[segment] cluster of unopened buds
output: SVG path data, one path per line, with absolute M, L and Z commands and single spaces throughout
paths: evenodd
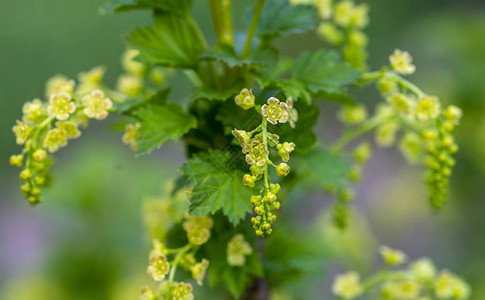
M 263 180 L 263 186 L 258 195 L 252 195 L 251 200 L 256 216 L 251 219 L 256 235 L 260 237 L 271 234 L 272 230 L 271 226 L 276 219 L 275 211 L 279 210 L 280 204 L 277 196 L 281 189 L 279 183 L 272 183 L 269 174 L 269 166 L 274 167 L 277 175 L 281 177 L 287 176 L 291 170 L 287 163 L 290 157 L 290 153 L 296 148 L 294 142 L 279 142 L 280 137 L 276 134 L 269 132 L 268 127 L 268 123 L 275 125 L 288 122 L 292 128 L 298 119 L 298 113 L 294 107 L 292 98 L 288 98 L 285 103 L 271 96 L 263 106 L 256 109 L 261 112 L 262 122 L 258 127 L 251 131 L 247 131 L 235 129 L 232 132 L 239 142 L 245 157 L 246 161 L 250 166 L 250 174 L 245 174 L 243 178 L 243 184 L 249 187 L 254 187 L 258 181 Z M 243 89 L 235 99 L 236 104 L 245 109 L 253 108 L 255 98 L 251 91 L 247 89 Z M 271 148 L 276 149 L 278 156 L 284 161 L 276 165 L 270 158 L 270 152 Z
M 465 300 L 470 298 L 471 290 L 468 284 L 462 279 L 447 270 L 438 271 L 432 261 L 427 258 L 422 258 L 415 261 L 406 268 L 402 270 L 392 270 L 391 268 L 400 266 L 406 262 L 407 258 L 403 252 L 383 246 L 379 249 L 385 265 L 382 271 L 370 277 L 365 280 L 361 280 L 360 275 L 356 272 L 350 272 L 337 276 L 332 286 L 332 290 L 335 295 L 343 299 L 353 299 L 358 297 L 367 293 L 371 294 L 377 291 L 382 299 L 392 299 L 396 300 L 413 299 L 420 300 L 443 299 Z
M 369 6 L 365 3 L 357 4 L 352 0 L 344 0 L 340 1 L 328 0 L 289 0 L 293 5 L 311 5 L 316 8 L 320 22 L 317 31 L 320 37 L 332 46 L 341 47 L 344 59 L 355 67 L 362 70 L 366 69 L 366 57 L 367 59 L 366 47 L 368 43 L 368 37 L 363 31 L 369 22 Z
M 74 139 L 79 137 L 81 133 L 79 127 L 87 125 L 89 119 L 101 120 L 106 118 L 112 107 L 112 102 L 105 94 L 102 89 L 101 82 L 104 72 L 104 68 L 98 67 L 79 75 L 79 84 L 76 88 L 74 81 L 59 75 L 52 78 L 46 84 L 46 97 L 49 101 L 42 101 L 38 98 L 26 103 L 23 107 L 23 116 L 21 121 L 17 120 L 13 128 L 17 144 L 25 146 L 21 154 L 10 156 L 10 164 L 23 169 L 20 174 L 20 179 L 26 183 L 21 188 L 26 198 L 34 205 L 42 200 L 40 187 L 45 186 L 49 181 L 49 175 L 48 168 L 52 160 L 50 153 L 54 153 L 60 148 L 66 146 L 69 139 Z
M 210 230 L 213 225 L 213 220 L 209 217 L 191 216 L 187 216 L 185 221 L 183 227 L 187 234 L 188 244 L 180 248 L 174 249 L 169 249 L 159 240 L 155 239 L 153 242 L 153 248 L 149 255 L 149 265 L 146 272 L 151 276 L 153 280 L 159 283 L 158 289 L 153 290 L 148 287 L 143 288 L 140 299 L 145 300 L 165 299 L 166 300 L 192 300 L 194 297 L 192 292 L 193 288 L 190 283 L 180 282 L 175 282 L 174 278 L 176 270 L 179 266 L 188 271 L 196 281 L 198 285 L 202 285 L 210 262 L 204 258 L 197 263 L 195 257 L 198 247 L 206 243 L 210 237 Z

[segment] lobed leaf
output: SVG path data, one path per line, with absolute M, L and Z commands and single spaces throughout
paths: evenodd
M 155 9 L 159 11 L 163 11 L 181 16 L 187 15 L 190 11 L 193 1 L 194 0 L 118 0 L 113 2 L 108 3 L 101 7 L 100 12 L 103 14 L 110 14 L 118 12 L 122 12 L 134 10 Z
M 272 48 L 264 48 L 252 51 L 248 57 L 244 59 L 240 59 L 238 55 L 233 48 L 227 45 L 221 45 L 217 49 L 209 50 L 203 53 L 200 58 L 207 60 L 216 60 L 221 62 L 232 68 L 237 66 L 239 67 L 247 65 L 271 65 L 275 64 L 278 58 L 278 53 L 276 49 Z
M 268 0 L 262 10 L 256 33 L 263 38 L 280 36 L 308 31 L 315 29 L 317 25 L 317 11 L 313 6 L 307 5 L 292 5 L 286 0 Z
M 144 103 L 137 103 L 127 111 L 130 115 L 136 118 L 141 125 L 139 129 L 141 133 L 136 139 L 138 146 L 137 154 L 146 154 L 150 153 L 154 150 L 160 148 L 167 140 L 176 140 L 182 137 L 191 129 L 197 127 L 197 122 L 196 118 L 186 112 L 178 105 L 166 101 L 167 90 L 163 90 L 156 94 L 148 101 Z
M 342 186 L 346 183 L 350 169 L 350 167 L 346 161 L 340 156 L 325 149 L 315 148 L 307 154 L 308 155 L 295 157 L 295 168 L 300 176 L 306 177 L 310 181 L 315 182 L 320 185 L 323 183 L 331 184 L 336 187 Z
M 130 46 L 140 51 L 139 60 L 148 64 L 159 65 L 178 68 L 196 68 L 198 64 L 198 58 L 203 50 L 203 46 L 194 27 L 184 19 L 176 15 L 165 13 L 157 13 L 155 16 L 155 26 L 151 27 L 138 28 L 132 31 L 127 37 L 127 41 Z
M 210 151 L 207 153 L 199 153 L 193 156 L 181 169 L 184 176 L 194 184 L 191 197 L 189 210 L 191 214 L 200 215 L 206 215 L 213 214 L 220 210 L 226 215 L 231 223 L 236 224 L 245 217 L 246 213 L 251 212 L 250 198 L 252 194 L 250 189 L 244 186 L 241 179 L 243 175 L 233 166 L 241 156 L 240 150 L 236 153 L 216 151 Z

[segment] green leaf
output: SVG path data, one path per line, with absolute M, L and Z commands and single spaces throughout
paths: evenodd
M 286 0 L 269 0 L 263 8 L 257 30 L 257 34 L 262 37 L 273 37 L 303 32 L 315 29 L 317 25 L 317 11 L 313 6 L 305 5 L 292 5 Z
M 314 53 L 307 52 L 302 54 L 294 64 L 292 79 L 305 88 L 311 93 L 316 96 L 320 96 L 332 100 L 348 102 L 350 98 L 345 96 L 346 92 L 345 87 L 355 82 L 360 76 L 358 71 L 345 62 L 342 62 L 338 53 L 334 51 L 321 50 Z
M 187 15 L 190 11 L 193 1 L 194 0 L 120 0 L 108 3 L 101 7 L 100 12 L 103 14 L 109 14 L 119 12 L 129 11 L 133 10 L 154 9 L 178 15 L 183 16 Z
M 138 28 L 132 31 L 127 37 L 127 41 L 130 46 L 140 51 L 139 60 L 145 63 L 180 68 L 193 68 L 197 67 L 199 55 L 203 52 L 203 44 L 199 39 L 196 29 L 192 26 L 184 19 L 175 15 L 164 13 L 159 13 L 155 15 L 155 27 L 150 27 Z
M 147 154 L 161 147 L 167 140 L 177 140 L 187 133 L 191 129 L 197 127 L 197 122 L 196 118 L 186 112 L 178 105 L 171 103 L 165 101 L 161 94 L 157 94 L 144 104 L 138 104 L 130 111 L 130 115 L 136 118 L 141 125 L 139 129 L 141 133 L 136 139 L 138 146 L 137 154 Z
M 277 229 L 272 235 L 267 238 L 264 267 L 266 276 L 271 286 L 281 286 L 289 281 L 294 280 L 306 275 L 312 275 L 312 277 L 322 275 L 324 268 L 323 264 L 326 253 L 324 248 L 319 241 L 319 237 L 314 234 L 310 234 L 303 232 L 298 232 L 286 227 Z
M 295 124 L 295 128 L 292 128 L 287 124 L 275 126 L 274 133 L 280 135 L 281 141 L 293 142 L 296 144 L 295 153 L 301 154 L 305 154 L 316 144 L 317 140 L 316 134 L 314 133 L 312 128 L 318 120 L 319 114 L 319 108 L 314 105 L 309 105 L 302 101 L 298 101 L 294 105 L 299 114 L 299 119 Z
M 229 152 L 211 151 L 208 153 L 199 153 L 193 156 L 187 163 L 182 166 L 181 170 L 184 176 L 194 184 L 190 201 L 191 203 L 189 210 L 191 214 L 200 215 L 206 215 L 213 214 L 222 209 L 223 214 L 234 224 L 239 223 L 251 209 L 250 198 L 252 194 L 250 188 L 245 187 L 242 183 L 242 173 L 236 169 L 237 165 L 241 161 L 243 154 L 239 151 Z
M 232 84 L 231 86 L 222 89 L 218 89 L 212 88 L 205 86 L 194 89 L 192 96 L 193 99 L 205 99 L 211 101 L 224 101 L 230 99 L 234 99 L 234 96 L 238 94 L 244 86 L 245 82 L 241 79 Z
M 294 163 L 296 172 L 300 173 L 300 176 L 307 177 L 308 181 L 312 181 L 321 186 L 324 183 L 328 183 L 338 187 L 344 186 L 347 180 L 350 171 L 350 167 L 346 161 L 340 156 L 325 149 L 315 148 L 307 154 L 308 155 L 295 157 Z
M 240 59 L 236 52 L 235 52 L 233 48 L 227 45 L 220 45 L 217 49 L 209 50 L 203 53 L 200 58 L 207 60 L 216 60 L 221 62 L 227 65 L 232 68 L 237 66 L 252 65 L 271 65 L 275 64 L 278 58 L 278 52 L 273 48 L 264 48 L 253 51 L 248 57 L 244 59 Z

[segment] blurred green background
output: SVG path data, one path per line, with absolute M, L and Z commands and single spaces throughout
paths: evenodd
M 166 181 L 173 178 L 184 159 L 182 144 L 170 143 L 152 156 L 137 158 L 120 142 L 120 135 L 109 131 L 110 121 L 92 123 L 81 139 L 76 140 L 56 155 L 57 161 L 53 169 L 54 186 L 46 190 L 43 204 L 31 208 L 21 196 L 17 171 L 8 165 L 8 157 L 21 149 L 15 143 L 11 127 L 20 116 L 23 103 L 44 94 L 44 83 L 50 77 L 59 73 L 75 78 L 77 73 L 98 65 L 108 67 L 106 82 L 113 86 L 120 71 L 119 58 L 124 49 L 121 36 L 137 25 L 150 23 L 150 15 L 144 11 L 104 17 L 96 13 L 105 0 L 64 1 L 60 0 L 1 0 L 0 5 L 0 291 L 0 299 L 136 299 L 140 289 L 149 280 L 144 271 L 149 246 L 141 219 L 141 208 L 143 200 L 160 194 Z M 464 109 L 464 119 L 456 134 L 460 147 L 448 205 L 439 215 L 431 211 L 426 199 L 427 192 L 419 168 L 407 166 L 396 150 L 377 150 L 365 172 L 365 179 L 357 186 L 356 211 L 349 231 L 342 235 L 330 228 L 326 212 L 316 213 L 314 207 L 327 208 L 332 199 L 319 194 L 309 195 L 306 206 L 298 206 L 294 217 L 321 223 L 321 238 L 328 241 L 327 277 L 312 280 L 304 295 L 294 299 L 321 299 L 318 295 L 329 295 L 329 286 L 336 271 L 353 267 L 365 273 L 375 270 L 377 245 L 383 244 L 404 250 L 412 258 L 431 256 L 438 266 L 456 271 L 471 283 L 474 291 L 473 299 L 485 299 L 485 184 L 485 9 L 483 0 L 470 1 L 418 0 L 397 1 L 371 0 L 371 23 L 367 31 L 370 36 L 370 65 L 375 69 L 387 63 L 387 57 L 397 47 L 413 53 L 418 72 L 410 78 L 429 93 L 439 95 L 443 102 L 457 104 Z M 304 36 L 278 42 L 290 53 L 320 45 L 313 37 Z M 194 10 L 195 18 L 201 21 L 203 30 L 212 38 L 214 34 L 207 21 L 209 14 L 205 0 L 196 0 Z M 339 132 L 322 122 L 317 130 L 324 139 L 333 139 Z M 374 104 L 376 93 L 368 92 L 359 100 Z M 240 8 L 255 1 L 236 1 L 241 19 L 243 15 Z

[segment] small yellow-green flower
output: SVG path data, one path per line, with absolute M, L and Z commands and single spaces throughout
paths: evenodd
M 468 299 L 471 293 L 471 290 L 468 284 L 461 279 L 457 277 L 449 271 L 443 270 L 445 271 L 441 271 L 438 277 L 435 282 L 434 289 L 436 296 L 441 299 L 452 299 L 463 300 Z
M 352 1 L 351 1 L 346 0 L 338 2 L 335 6 L 334 15 L 334 19 L 336 24 L 343 27 L 347 27 L 351 25 L 352 20 L 353 16 L 354 5 Z
M 332 0 L 315 0 L 314 4 L 318 11 L 320 18 L 324 19 L 328 19 L 331 17 L 332 13 Z
M 187 220 L 183 224 L 184 229 L 187 233 L 187 237 L 190 243 L 194 245 L 201 245 L 205 243 L 209 240 L 210 236 L 210 230 L 213 226 L 213 222 L 212 218 L 208 217 L 194 216 L 189 216 Z
M 401 151 L 407 159 L 411 162 L 416 162 L 422 153 L 423 147 L 423 145 L 421 137 L 417 134 L 412 132 L 407 132 L 403 137 L 400 142 L 399 147 Z
M 76 123 L 75 122 L 67 121 L 64 121 L 60 122 L 56 122 L 56 125 L 58 129 L 65 132 L 67 138 L 70 139 L 78 138 L 81 134 L 81 133 L 78 128 Z
M 398 250 L 392 249 L 386 246 L 381 246 L 380 249 L 380 253 L 385 263 L 391 266 L 394 266 L 399 265 L 405 262 L 406 258 L 406 256 L 402 251 Z
M 367 46 L 368 42 L 368 38 L 362 31 L 356 30 L 352 30 L 349 34 L 348 38 L 351 45 L 359 48 Z
M 117 90 L 124 94 L 128 96 L 136 96 L 140 94 L 142 92 L 143 88 L 143 78 L 139 76 L 127 74 L 122 74 L 118 79 L 117 86 Z
M 382 147 L 388 147 L 393 145 L 395 141 L 395 137 L 397 132 L 399 128 L 398 124 L 395 122 L 389 122 L 382 125 L 377 128 L 375 136 L 375 140 L 378 145 Z
M 363 288 L 360 282 L 360 277 L 358 273 L 354 272 L 351 272 L 337 276 L 333 284 L 332 288 L 332 292 L 337 296 L 341 297 L 345 299 L 352 299 L 362 294 Z
M 66 132 L 57 128 L 55 129 L 49 130 L 46 135 L 43 142 L 43 148 L 47 148 L 49 152 L 53 153 L 57 151 L 60 147 L 63 147 L 67 145 L 67 136 Z
M 332 23 L 328 22 L 323 22 L 318 25 L 317 31 L 318 35 L 332 45 L 336 45 L 334 46 L 340 45 L 343 41 L 343 33 L 335 26 Z
M 43 162 L 47 157 L 47 152 L 43 149 L 39 149 L 35 150 L 32 156 L 33 157 L 35 161 L 39 162 Z
M 458 124 L 463 115 L 463 114 L 462 110 L 458 107 L 453 105 L 449 105 L 444 112 L 444 116 L 446 119 L 454 124 Z
M 266 164 L 267 160 L 266 161 L 267 156 L 269 153 L 267 148 L 260 142 L 256 140 L 253 140 L 249 148 L 248 153 L 246 156 L 246 162 L 251 165 L 262 166 Z
M 150 257 L 150 261 L 149 259 L 150 264 L 147 269 L 147 273 L 156 281 L 162 281 L 165 277 L 165 275 L 169 273 L 170 267 L 170 265 L 165 255 L 159 254 L 161 255 L 159 255 L 155 257 Z
M 24 103 L 23 108 L 22 107 L 23 116 L 22 120 L 25 122 L 30 123 L 38 123 L 44 120 L 46 115 L 44 106 L 41 100 L 39 99 L 34 99 L 33 101 Z
M 142 300 L 155 300 L 156 298 L 156 296 L 154 292 L 147 286 L 146 286 L 142 289 L 141 294 L 139 299 Z
M 187 284 L 183 282 L 181 282 L 174 288 L 173 293 L 173 300 L 193 300 L 194 298 L 192 291 L 193 289 L 191 284 Z
M 424 121 L 435 119 L 439 116 L 441 107 L 440 102 L 438 98 L 434 96 L 425 95 L 421 95 L 423 96 L 420 96 L 418 102 L 416 106 L 416 115 L 419 120 Z
M 266 120 L 275 126 L 278 122 L 282 123 L 286 123 L 289 118 L 289 108 L 287 104 L 283 102 L 281 102 L 276 98 L 272 97 L 267 100 L 267 104 L 264 104 L 261 109 L 262 111 L 262 115 L 268 119 Z
M 345 106 L 339 111 L 338 116 L 340 120 L 344 123 L 349 124 L 357 124 L 362 122 L 366 120 L 367 118 L 368 113 L 366 108 L 362 105 L 358 105 L 354 106 Z
M 368 15 L 369 11 L 369 7 L 365 2 L 361 4 L 353 7 L 351 11 L 350 21 L 352 25 L 358 28 L 363 28 L 367 26 L 369 21 L 369 17 Z
M 15 166 L 13 167 L 18 167 L 18 168 L 22 167 L 23 163 L 23 158 L 25 157 L 21 154 L 17 155 L 12 155 L 9 160 L 10 165 Z
M 437 273 L 436 268 L 431 260 L 427 258 L 422 258 L 418 260 L 411 264 L 409 268 L 414 276 L 420 280 L 425 282 L 429 282 L 433 281 Z
M 403 114 L 407 114 L 411 111 L 412 107 L 412 103 L 410 98 L 405 95 L 398 93 L 394 93 L 396 94 L 391 94 L 388 98 L 387 96 L 387 101 L 392 105 L 395 110 Z
M 357 146 L 354 151 L 354 157 L 356 160 L 360 165 L 364 165 L 368 160 L 370 157 L 372 153 L 372 149 L 369 143 L 367 142 L 363 142 Z
M 94 90 L 91 94 L 87 95 L 83 98 L 83 104 L 85 107 L 83 111 L 87 116 L 91 118 L 95 118 L 99 120 L 106 118 L 108 114 L 108 110 L 112 108 L 112 103 L 110 99 L 105 97 L 104 93 L 100 90 Z
M 276 169 L 277 176 L 284 177 L 288 175 L 290 171 L 290 168 L 288 164 L 284 163 L 280 163 L 275 169 Z
M 124 70 L 131 74 L 139 76 L 144 74 L 146 69 L 144 65 L 142 63 L 135 61 L 135 57 L 139 55 L 139 51 L 135 49 L 127 49 L 122 56 L 122 66 Z
M 381 291 L 381 295 L 386 299 L 395 299 L 403 300 L 410 299 L 408 300 L 420 299 L 422 298 L 418 298 L 421 293 L 422 287 L 419 283 L 413 280 L 406 280 L 402 281 L 389 281 L 383 284 Z
M 95 67 L 90 70 L 86 72 L 82 72 L 78 75 L 80 83 L 85 83 L 96 84 L 94 85 L 101 83 L 102 80 L 106 71 L 106 68 L 102 66 L 97 66 L 99 67 Z
M 16 137 L 16 143 L 19 145 L 23 145 L 28 138 L 31 132 L 31 128 L 26 124 L 18 120 L 17 120 L 15 125 L 13 126 L 12 130 Z
M 414 73 L 416 69 L 414 65 L 412 63 L 412 58 L 409 52 L 404 51 L 397 49 L 396 49 L 389 59 L 392 67 L 395 71 L 399 73 L 404 75 L 408 75 Z
M 378 83 L 378 88 L 382 95 L 385 96 L 389 95 L 390 94 L 394 94 L 399 92 L 399 86 L 395 80 L 388 78 L 382 78 Z
M 50 116 L 54 116 L 59 120 L 64 120 L 68 119 L 70 115 L 74 112 L 76 108 L 75 104 L 71 100 L 71 96 L 67 93 L 62 93 L 60 94 L 55 94 L 50 97 L 48 109 L 48 113 Z
M 293 98 L 291 97 L 289 97 L 285 102 L 288 108 L 288 111 L 289 123 L 292 128 L 295 128 L 296 124 L 294 124 L 298 121 L 299 115 L 298 117 L 298 112 L 294 106 Z M 278 140 L 279 138 L 280 137 L 274 134 L 270 134 L 273 138 L 273 139 Z M 274 136 L 278 137 L 275 139 Z
M 46 84 L 46 98 L 48 99 L 52 97 L 53 95 L 58 94 L 66 93 L 70 95 L 72 95 L 72 94 L 75 84 L 74 80 L 71 80 L 61 75 L 56 75 L 48 80 Z
M 295 148 L 295 144 L 292 142 L 290 143 L 286 142 L 282 143 L 284 144 L 278 144 L 277 147 L 278 151 L 278 155 L 281 157 L 284 162 L 286 162 L 289 160 L 290 154 Z
M 123 136 L 122 137 L 122 142 L 125 144 L 129 145 L 132 150 L 136 152 L 137 146 L 136 138 L 142 133 L 139 130 L 139 129 L 141 125 L 138 123 L 134 124 L 127 124 L 125 127 L 125 132 Z
M 162 85 L 165 81 L 165 72 L 163 68 L 159 67 L 155 67 L 151 69 L 150 74 L 150 78 L 152 82 L 156 85 Z
M 251 90 L 245 88 L 240 91 L 240 92 L 235 98 L 234 100 L 236 104 L 237 105 L 241 107 L 245 110 L 247 110 L 253 107 L 254 107 L 255 96 L 253 95 Z
M 204 280 L 207 269 L 209 265 L 209 261 L 208 260 L 204 258 L 200 263 L 197 263 L 190 268 L 191 273 L 193 278 L 197 281 L 198 285 L 202 285 L 203 280 Z
M 227 243 L 227 261 L 230 266 L 237 266 L 239 267 L 244 265 L 246 260 L 246 256 L 251 254 L 253 250 L 248 242 L 244 238 L 244 234 L 237 234 Z
M 250 147 L 250 143 L 251 135 L 247 132 L 243 130 L 234 129 L 233 131 L 232 129 L 232 134 L 237 138 L 240 145 L 243 153 L 247 153 L 248 152 Z

